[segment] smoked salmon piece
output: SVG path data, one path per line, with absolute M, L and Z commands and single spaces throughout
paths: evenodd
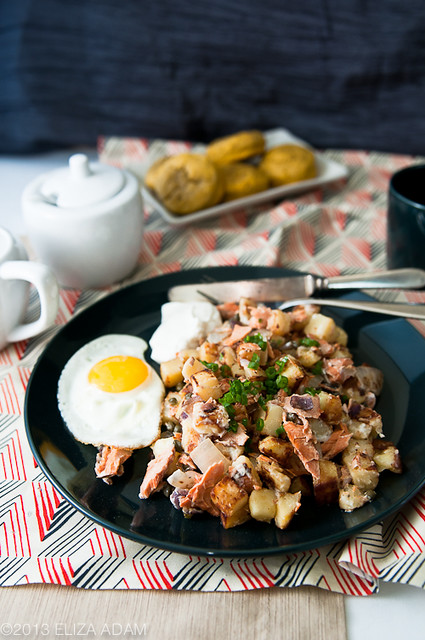
M 168 467 L 174 458 L 175 449 L 173 443 L 171 443 L 172 445 L 158 456 L 148 463 L 144 478 L 140 488 L 139 496 L 142 500 L 148 498 L 153 492 L 157 490 L 167 474 Z
M 198 508 L 209 513 L 214 516 L 219 516 L 219 510 L 213 503 L 211 499 L 211 492 L 213 488 L 221 479 L 225 472 L 225 467 L 223 461 L 220 461 L 212 464 L 202 476 L 202 477 L 189 491 L 185 497 L 180 500 L 180 507 L 183 509 Z
M 292 422 L 285 422 L 284 425 L 285 431 L 294 448 L 294 450 L 305 467 L 314 478 L 319 478 L 320 474 L 319 463 L 319 452 L 316 446 L 316 439 L 310 427 L 306 424 L 296 424 Z
M 133 450 L 131 449 L 114 447 L 103 445 L 100 448 L 96 457 L 95 468 L 96 477 L 103 479 L 107 484 L 111 484 L 111 478 L 115 476 L 120 476 L 124 473 L 124 468 L 123 466 L 126 460 L 131 457 Z

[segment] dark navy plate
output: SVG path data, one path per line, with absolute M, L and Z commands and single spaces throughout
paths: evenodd
M 71 319 L 48 344 L 33 370 L 26 394 L 25 421 L 28 440 L 38 464 L 58 491 L 79 510 L 100 525 L 140 543 L 187 554 L 229 556 L 267 555 L 313 549 L 351 536 L 387 517 L 412 498 L 425 482 L 425 428 L 424 419 L 425 385 L 425 339 L 406 321 L 373 314 L 322 307 L 324 312 L 334 317 L 349 333 L 349 343 L 358 364 L 366 362 L 383 370 L 385 378 L 384 388 L 376 409 L 383 414 L 385 435 L 398 445 L 404 466 L 403 474 L 382 473 L 374 502 L 351 513 L 344 513 L 336 506 L 320 507 L 305 501 L 287 530 L 281 531 L 273 525 L 253 521 L 229 530 L 222 529 L 219 519 L 207 515 L 189 520 L 184 518 L 161 493 L 143 501 L 138 498 L 138 491 L 149 457 L 150 449 L 138 450 L 125 465 L 125 473 L 110 486 L 94 477 L 96 448 L 76 442 L 65 426 L 58 410 L 56 396 L 59 374 L 69 358 L 85 343 L 104 334 L 123 333 L 140 336 L 147 341 L 159 323 L 161 305 L 166 302 L 168 289 L 177 284 L 291 275 L 296 274 L 283 269 L 262 267 L 219 267 L 187 271 L 162 276 L 129 286 L 100 300 Z

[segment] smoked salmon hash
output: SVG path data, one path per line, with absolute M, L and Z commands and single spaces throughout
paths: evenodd
M 142 479 L 139 497 L 144 500 L 156 492 L 163 492 L 185 518 L 206 513 L 219 518 L 226 530 L 252 519 L 273 523 L 284 530 L 306 499 L 313 500 L 319 505 L 338 504 L 343 511 L 351 511 L 373 500 L 381 471 L 402 472 L 399 452 L 394 444 L 384 438 L 381 415 L 374 408 L 383 384 L 383 372 L 366 364 L 355 365 L 347 344 L 347 333 L 314 304 L 295 307 L 291 312 L 285 312 L 243 298 L 239 303 L 217 306 L 223 322 L 200 341 L 199 347 L 181 349 L 173 359 L 161 362 L 160 373 L 166 392 L 162 405 L 161 434 L 151 446 L 153 456 Z M 99 475 L 110 479 L 116 468 L 119 475 L 130 451 L 104 447 L 98 457 Z

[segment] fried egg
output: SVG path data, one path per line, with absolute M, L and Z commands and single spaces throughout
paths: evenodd
M 148 345 L 142 338 L 126 335 L 115 334 L 103 336 L 86 344 L 73 355 L 62 370 L 58 385 L 58 406 L 65 424 L 76 439 L 87 444 L 136 449 L 148 446 L 159 437 L 164 386 L 160 378 L 153 368 L 145 361 L 144 354 Z

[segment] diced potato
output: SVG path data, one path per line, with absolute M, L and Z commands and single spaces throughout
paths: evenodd
M 262 416 L 264 420 L 264 426 L 261 432 L 261 436 L 271 435 L 276 436 L 276 430 L 281 427 L 283 418 L 283 408 L 279 405 L 275 404 L 269 401 L 266 406 L 266 411 L 262 410 Z
M 274 459 L 275 459 L 284 469 L 294 451 L 292 444 L 288 441 L 286 441 L 274 436 L 267 436 L 259 442 L 259 450 L 265 455 Z
M 208 369 L 200 361 L 200 360 L 192 356 L 190 356 L 184 363 L 182 369 L 182 374 L 185 381 L 189 380 L 194 374 Z
M 190 357 L 198 358 L 198 349 L 194 349 L 186 348 L 188 349 L 184 349 L 180 350 L 177 354 L 177 356 L 181 361 L 183 365 Z
M 296 384 L 296 382 L 304 378 L 305 377 L 305 373 L 301 366 L 295 359 L 290 356 L 286 356 L 287 359 L 285 364 L 282 368 L 281 373 L 284 376 L 288 379 L 288 383 L 291 388 Z
M 276 335 L 281 336 L 285 335 L 290 332 L 291 326 L 291 319 L 290 314 L 279 309 L 274 309 L 268 321 L 267 325 L 267 329 Z
M 379 440 L 375 440 L 373 443 L 374 447 L 374 452 L 373 459 L 378 469 L 378 473 L 387 470 L 397 473 L 402 473 L 402 465 L 400 455 L 398 450 L 391 442 Z
M 304 329 L 305 335 L 314 337 L 331 342 L 334 340 L 336 325 L 333 319 L 320 313 L 314 313 Z
M 218 345 L 206 341 L 201 344 L 198 350 L 198 358 L 203 361 L 210 363 L 215 362 L 218 358 L 219 354 L 219 350 Z
M 205 369 L 197 372 L 192 375 L 190 379 L 193 387 L 193 392 L 198 395 L 205 402 L 211 398 L 216 399 L 220 398 L 222 395 L 222 390 L 219 382 L 216 376 L 209 370 Z
M 331 423 L 340 422 L 343 416 L 341 400 L 339 396 L 333 395 L 324 391 L 320 391 L 318 395 L 320 403 L 320 408 L 324 416 L 325 420 Z
M 301 491 L 296 493 L 287 493 L 278 497 L 276 505 L 276 510 L 275 523 L 278 528 L 283 529 L 287 528 L 294 515 L 301 505 Z
M 314 493 L 316 502 L 320 505 L 338 503 L 339 492 L 338 469 L 337 465 L 332 461 L 321 459 L 319 462 L 319 466 L 320 474 L 319 478 L 313 478 Z
M 276 516 L 276 495 L 273 490 L 264 488 L 252 491 L 249 497 L 249 508 L 251 516 L 255 519 L 260 521 L 269 522 Z
M 177 356 L 176 358 L 166 361 L 160 364 L 160 374 L 163 382 L 166 387 L 169 388 L 175 387 L 177 384 L 183 381 L 182 366 L 182 362 Z
M 373 459 L 374 451 L 373 445 L 369 442 L 365 440 L 360 440 L 352 438 L 343 452 L 342 457 L 343 464 L 347 467 L 353 482 L 360 490 L 372 490 L 377 486 L 379 479 L 379 473 L 376 465 Z
M 321 354 L 315 351 L 309 347 L 303 345 L 297 346 L 297 357 L 300 363 L 305 367 L 310 368 L 314 366 L 322 358 Z
M 219 510 L 222 524 L 225 529 L 233 527 L 243 523 L 250 519 L 249 502 L 249 497 L 247 492 L 242 488 L 229 476 L 224 476 L 214 487 L 211 492 L 211 500 Z
M 372 432 L 372 427 L 371 423 L 358 421 L 359 420 L 348 419 L 346 422 L 349 431 L 355 439 L 362 440 L 367 440 Z
M 261 454 L 256 458 L 257 466 L 257 470 L 261 478 L 263 478 L 267 484 L 269 484 L 279 492 L 284 493 L 288 491 L 290 487 L 291 481 L 290 477 L 286 474 L 281 466 L 273 459 Z
M 352 484 L 349 484 L 339 490 L 339 507 L 343 510 L 348 512 L 361 507 L 368 502 L 370 502 L 374 497 L 376 493 L 372 490 L 362 490 L 358 487 Z
M 336 324 L 334 332 L 333 341 L 344 347 L 347 346 L 348 340 L 348 335 L 346 331 L 341 327 L 337 325 Z M 334 357 L 338 357 L 340 356 L 336 356 Z
M 230 367 L 236 363 L 237 361 L 236 354 L 233 348 L 229 346 L 223 346 L 220 351 L 219 356 L 219 362 Z

